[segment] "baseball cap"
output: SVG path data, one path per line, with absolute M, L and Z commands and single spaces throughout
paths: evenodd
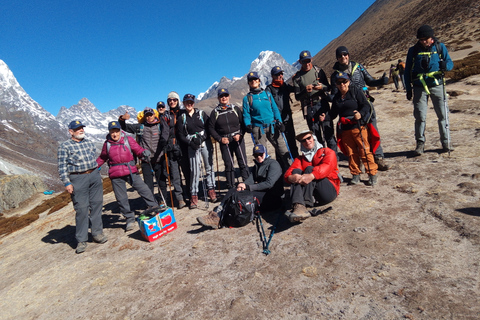
M 121 129 L 121 127 L 118 121 L 113 121 L 109 122 L 108 126 L 108 130 L 115 129 Z
M 189 101 L 196 103 L 195 102 L 195 95 L 191 94 L 185 94 L 183 98 L 183 100 L 184 102 Z
M 143 112 L 145 116 L 148 114 L 154 114 L 154 112 L 152 108 L 148 107 L 147 106 L 144 110 L 144 112 Z
M 335 82 L 340 79 L 343 79 L 350 80 L 350 77 L 348 73 L 342 72 L 336 72 L 334 77 L 335 81 Z
M 276 75 L 280 73 L 285 71 L 279 66 L 275 66 L 271 69 L 271 73 L 272 77 L 274 75 Z
M 256 145 L 255 145 L 253 149 L 253 154 L 266 153 L 267 151 L 265 147 L 266 146 L 264 146 L 260 144 Z
M 75 120 L 69 123 L 71 124 L 68 125 L 68 129 L 70 129 L 74 130 L 80 127 L 84 127 L 86 126 L 82 124 L 80 120 Z
M 157 104 L 157 109 L 160 108 L 165 108 L 165 103 L 163 101 L 159 101 Z
M 302 51 L 299 55 L 299 61 L 307 60 L 308 59 L 312 59 L 310 52 L 311 51 L 306 50 Z
M 247 81 L 250 81 L 252 79 L 260 79 L 260 78 L 257 72 L 249 72 L 247 76 Z
M 225 94 L 227 95 L 230 95 L 228 89 L 222 88 L 223 89 L 219 89 L 218 92 L 217 97 L 221 97 L 220 96 Z

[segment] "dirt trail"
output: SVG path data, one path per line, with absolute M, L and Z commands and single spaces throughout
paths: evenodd
M 294 226 L 282 218 L 270 245 L 271 255 L 262 255 L 262 241 L 254 224 L 237 229 L 206 230 L 196 223 L 196 217 L 207 212 L 200 210 L 175 210 L 179 228 L 156 242 L 148 243 L 142 239 L 138 230 L 126 234 L 112 193 L 105 195 L 104 222 L 109 241 L 102 245 L 89 242 L 86 253 L 79 255 L 74 254 L 74 215 L 71 205 L 34 223 L 30 226 L 0 240 L 0 267 L 2 272 L 0 308 L 0 319 L 334 319 L 476 319 L 480 317 L 479 291 L 480 231 L 480 106 L 478 90 L 480 75 L 447 87 L 449 92 L 455 91 L 463 93 L 450 99 L 452 140 L 456 150 L 451 155 L 441 154 L 435 115 L 431 108 L 428 115 L 426 153 L 420 157 L 411 157 L 414 145 L 412 106 L 402 93 L 392 92 L 391 87 L 373 91 L 379 127 L 387 160 L 395 167 L 379 174 L 379 185 L 375 187 L 342 185 L 338 199 L 332 203 L 333 210 Z M 275 223 L 277 214 L 264 215 L 264 225 L 267 229 Z M 297 131 L 306 127 L 298 111 L 295 115 Z M 347 162 L 342 160 L 339 165 L 342 174 L 349 178 Z M 132 202 L 142 204 L 132 192 Z

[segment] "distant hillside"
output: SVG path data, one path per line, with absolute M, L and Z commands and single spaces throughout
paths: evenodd
M 480 29 L 463 27 L 468 23 L 473 23 L 478 26 L 479 16 L 480 0 L 377 0 L 340 36 L 332 41 L 313 57 L 313 62 L 326 70 L 329 75 L 332 71 L 332 66 L 336 62 L 335 51 L 338 46 L 345 45 L 349 50 L 352 60 L 360 62 L 367 66 L 384 62 L 395 61 L 399 59 L 405 59 L 408 48 L 416 42 L 416 31 L 422 24 L 429 24 L 435 31 L 438 38 L 447 45 L 450 51 L 458 50 L 467 44 L 465 38 L 474 41 L 480 41 Z M 341 10 L 348 10 L 347 6 Z

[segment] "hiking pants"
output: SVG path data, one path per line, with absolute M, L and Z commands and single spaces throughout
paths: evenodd
M 379 134 L 380 136 L 380 131 L 378 130 L 377 123 L 376 115 L 375 111 L 373 107 L 373 103 L 372 102 L 368 102 L 371 104 L 372 110 L 372 115 L 370 123 L 372 123 L 372 124 Z M 384 158 L 383 147 L 382 149 L 381 138 L 378 147 L 375 152 L 374 157 L 375 158 Z M 366 131 L 366 128 L 365 129 Z
M 293 162 L 290 157 L 287 147 L 280 130 L 275 129 L 273 135 L 271 132 L 271 126 L 265 127 L 262 133 L 262 128 L 255 126 L 253 129 L 254 144 L 261 144 L 266 147 L 268 152 L 267 140 L 271 143 L 274 148 L 275 152 L 279 154 L 281 158 L 276 160 L 281 164 L 283 172 L 285 172 Z
M 415 139 L 418 141 L 425 142 L 425 135 L 426 121 L 428 106 L 428 101 L 429 97 L 423 87 L 415 86 L 413 88 L 413 99 L 414 109 L 413 113 L 415 120 Z M 429 87 L 431 101 L 438 119 L 438 125 L 442 146 L 448 145 L 448 138 L 446 126 L 446 112 L 444 102 L 444 89 L 442 84 L 437 86 Z
M 160 163 L 161 163 L 160 175 L 160 179 L 158 181 L 160 189 L 166 200 L 168 197 L 167 193 L 168 175 L 168 171 L 170 174 L 170 182 L 174 189 L 173 192 L 177 201 L 183 201 L 183 190 L 182 186 L 181 179 L 178 162 L 172 158 L 170 154 L 167 155 L 169 164 L 167 171 L 165 156 L 162 156 Z M 173 202 L 171 205 L 174 206 Z
M 227 183 L 227 188 L 229 189 L 233 187 L 235 183 L 235 176 L 234 159 L 233 155 L 235 154 L 239 168 L 240 168 L 241 174 L 243 181 L 244 181 L 248 178 L 249 174 L 246 161 L 247 161 L 246 155 L 245 144 L 243 137 L 238 141 L 233 140 L 228 144 L 224 144 L 220 143 L 220 149 L 222 157 L 225 167 L 225 172 Z
M 158 206 L 153 194 L 150 189 L 137 173 L 129 175 L 111 179 L 114 194 L 120 209 L 120 211 L 127 220 L 134 220 L 135 216 L 134 212 L 131 210 L 128 197 L 126 183 L 129 183 L 138 193 L 143 199 L 149 207 L 154 207 Z
M 363 163 L 366 171 L 370 175 L 375 175 L 377 172 L 378 166 L 375 162 L 373 154 L 372 154 L 368 139 L 368 132 L 366 127 L 362 126 L 361 135 L 360 134 L 360 129 L 356 128 L 349 130 L 343 130 L 341 136 L 341 140 L 343 144 L 347 154 L 349 165 L 349 168 L 352 175 L 357 175 L 361 173 L 361 171 L 359 167 L 360 163 L 360 158 Z
M 142 161 L 141 164 L 143 179 L 145 183 L 151 191 L 153 195 L 154 193 L 155 195 L 154 188 L 154 175 L 157 182 L 157 185 L 160 178 L 160 174 L 159 167 L 156 162 L 150 163 L 152 162 L 146 162 Z
M 76 220 L 76 240 L 79 242 L 86 242 L 88 239 L 89 222 L 91 225 L 91 232 L 93 236 L 97 236 L 103 233 L 102 211 L 103 201 L 103 188 L 101 176 L 98 170 L 95 170 L 88 174 L 70 174 L 69 177 L 73 187 L 73 192 L 71 195 L 72 202 L 76 213 L 75 222 Z
M 312 207 L 316 204 L 320 206 L 325 205 L 335 200 L 337 196 L 337 192 L 334 186 L 327 178 L 318 180 L 314 180 L 306 185 L 296 184 L 292 184 L 290 188 L 291 202 L 293 204 L 297 203 Z M 307 174 L 313 172 L 313 166 L 308 166 L 303 173 L 301 169 L 294 169 L 291 174 Z
M 198 195 L 199 185 L 201 179 L 204 184 L 206 179 L 206 190 L 215 189 L 215 174 L 213 168 L 213 153 L 211 140 L 209 138 L 204 142 L 206 145 L 201 147 L 197 150 L 193 150 L 190 146 L 188 149 L 189 158 L 191 171 L 190 175 L 191 179 L 190 191 L 191 195 Z M 204 174 L 203 170 L 204 168 L 206 172 L 206 176 L 204 181 Z M 203 197 L 208 197 L 205 193 Z M 203 162 L 203 169 L 202 167 Z

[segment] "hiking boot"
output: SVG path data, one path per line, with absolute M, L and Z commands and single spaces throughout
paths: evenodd
M 218 215 L 215 211 L 210 211 L 208 214 L 208 215 L 201 217 L 197 217 L 197 221 L 202 225 L 206 227 L 209 227 L 213 229 L 218 229 L 220 221 L 220 219 Z
M 134 229 L 135 227 L 135 220 L 133 219 L 128 219 L 126 223 L 125 231 L 130 231 Z
M 107 235 L 106 237 L 103 233 L 95 236 L 93 236 L 94 243 L 95 242 L 101 244 L 102 244 L 108 241 Z
M 360 183 L 360 176 L 359 174 L 357 175 L 353 175 L 352 178 L 348 184 L 349 185 L 355 185 L 359 183 Z
M 190 201 L 189 209 L 196 209 L 198 205 L 198 196 L 196 195 L 192 195 Z
M 212 203 L 218 202 L 216 201 L 218 200 L 216 194 L 216 193 L 214 189 L 209 189 L 208 192 L 208 196 L 210 199 Z
M 87 245 L 87 243 L 85 242 L 79 242 L 77 245 L 76 249 L 76 253 L 79 254 L 85 252 Z
M 186 206 L 186 202 L 183 200 L 179 200 L 178 203 L 178 209 L 181 209 L 185 207 Z
M 422 141 L 417 141 L 416 149 L 414 150 L 414 154 L 415 156 L 419 156 L 423 154 L 424 153 L 424 149 L 425 143 Z
M 369 179 L 366 184 L 370 186 L 372 186 L 376 185 L 378 181 L 377 180 L 377 176 L 375 175 L 369 175 Z
M 390 166 L 386 163 L 383 157 L 377 157 L 379 158 L 375 158 L 375 162 L 376 162 L 378 166 L 378 170 L 381 171 L 385 171 L 389 170 Z
M 454 151 L 454 148 L 452 146 L 448 147 L 448 144 L 442 144 L 442 153 L 444 153 Z
M 302 204 L 297 203 L 293 205 L 293 209 L 291 213 L 286 217 L 288 217 L 290 222 L 300 222 L 310 217 L 311 215 L 303 204 Z

